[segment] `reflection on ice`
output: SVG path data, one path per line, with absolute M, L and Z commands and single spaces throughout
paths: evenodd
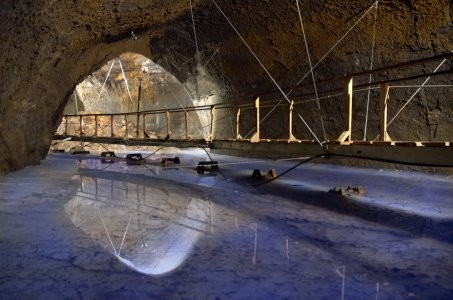
M 257 244 L 258 225 L 257 223 L 256 223 L 252 223 L 251 225 L 250 223 L 250 228 L 253 230 L 254 234 L 254 249 L 252 259 L 252 263 L 255 264 L 256 264 L 256 260 Z
M 65 210 L 75 225 L 88 235 L 95 241 L 111 251 L 120 261 L 130 268 L 141 273 L 151 275 L 157 275 L 169 272 L 181 265 L 190 254 L 197 241 L 208 228 L 211 216 L 210 204 L 201 198 L 197 192 L 186 187 L 157 179 L 143 183 L 136 183 L 124 176 L 124 182 L 115 177 L 114 180 L 82 175 L 80 179 L 80 186 L 75 197 L 65 205 Z

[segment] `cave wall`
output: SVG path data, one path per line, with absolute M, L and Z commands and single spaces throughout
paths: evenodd
M 187 60 L 187 56 L 195 56 L 195 46 L 187 47 L 183 40 L 191 38 L 192 24 L 178 18 L 175 25 L 164 28 L 163 38 L 150 44 L 156 61 L 186 82 L 195 82 L 197 70 L 202 69 L 213 77 L 218 84 L 222 98 L 227 99 L 248 96 L 249 102 L 269 91 L 275 91 L 276 87 L 265 72 L 215 6 L 208 0 L 196 13 L 201 64 L 197 69 L 193 60 Z M 233 1 L 230 5 L 219 3 L 223 10 L 270 73 L 281 87 L 291 89 L 310 70 L 295 1 Z M 375 68 L 409 60 L 413 60 L 453 50 L 452 4 L 448 1 L 379 1 L 378 7 L 374 61 Z M 399 140 L 449 140 L 453 139 L 451 89 L 444 88 L 435 90 L 422 90 L 389 129 L 392 138 Z M 317 63 L 324 55 L 355 22 L 363 16 L 373 2 L 355 1 L 299 1 L 312 62 Z M 374 10 L 372 8 L 346 37 L 315 70 L 315 78 L 319 80 L 369 69 L 373 36 Z M 321 110 L 325 123 L 327 139 L 336 139 L 345 127 L 342 96 L 321 101 Z M 355 94 L 354 103 L 353 138 L 363 139 L 366 104 L 366 93 Z M 319 137 L 323 138 L 316 103 L 312 101 L 296 108 Z M 281 121 L 288 108 L 282 108 L 274 113 L 262 130 L 267 137 L 280 137 L 287 133 L 287 128 L 271 124 L 288 124 Z M 373 92 L 370 101 L 370 111 L 367 139 L 374 139 L 378 133 L 378 92 Z M 391 90 L 389 116 L 393 116 L 416 89 Z M 409 68 L 402 71 L 377 74 L 372 80 L 383 80 L 392 76 L 406 76 L 417 70 Z M 298 120 L 295 125 L 296 138 L 313 139 L 306 127 Z M 309 85 L 296 91 L 303 94 L 312 92 L 311 77 L 307 76 L 303 83 Z M 451 83 L 452 75 L 430 80 L 429 84 L 442 84 Z M 434 62 L 418 68 L 426 72 L 432 72 L 439 62 Z M 451 63 L 443 66 L 440 70 L 451 68 Z M 423 79 L 408 84 L 422 84 Z M 244 124 L 243 128 L 248 128 L 250 124 Z M 361 84 L 369 78 L 362 78 Z
M 200 61 L 197 57 L 188 1 L 147 1 L 133 0 L 127 1 L 51 0 L 45 1 L 7 0 L 0 3 L 0 49 L 2 53 L 0 60 L 0 175 L 36 162 L 45 157 L 53 134 L 61 119 L 62 112 L 76 85 L 109 60 L 125 52 L 133 52 L 142 54 L 163 66 L 187 86 L 190 93 L 201 103 L 216 102 L 243 95 L 257 95 L 276 88 L 210 0 L 193 0 Z M 225 1 L 218 3 L 281 87 L 292 87 L 309 69 L 295 3 L 291 1 Z M 452 51 L 452 3 L 448 0 L 379 1 L 376 42 L 375 67 L 402 61 Z M 322 1 L 301 0 L 300 4 L 312 60 L 317 62 L 336 41 L 372 4 L 360 0 Z M 417 125 L 395 124 L 393 135 L 403 139 L 409 127 L 423 139 L 432 139 L 434 126 L 436 138 L 452 140 L 453 108 L 449 90 L 441 90 L 433 97 L 424 92 L 417 97 L 405 116 L 407 120 L 416 121 Z M 314 72 L 317 79 L 328 78 L 334 74 L 341 74 L 368 69 L 373 29 L 373 16 L 371 12 Z M 322 112 L 328 115 L 325 125 L 331 139 L 342 125 L 341 100 L 322 104 Z M 299 108 L 318 134 L 320 132 L 313 103 Z M 300 124 L 296 126 L 300 137 L 306 136 L 306 131 Z M 395 100 L 395 108 L 406 99 Z M 431 70 L 434 65 L 425 65 L 426 70 Z M 375 128 L 376 120 L 370 120 Z M 355 134 L 361 135 L 359 128 Z
M 130 51 L 152 57 L 149 47 L 149 39 L 159 27 L 188 10 L 185 1 L 100 1 L 79 0 L 69 1 L 16 1 L 8 0 L 0 2 L 0 41 L 1 55 L 0 64 L 0 175 L 37 162 L 46 156 L 53 134 L 61 119 L 61 114 L 75 86 L 91 73 L 102 66 L 107 61 L 125 52 Z M 130 34 L 133 30 L 137 40 Z

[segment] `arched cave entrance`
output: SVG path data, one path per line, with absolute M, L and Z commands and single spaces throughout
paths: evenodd
M 199 99 L 193 98 L 186 87 L 174 76 L 162 67 L 151 60 L 140 54 L 127 52 L 109 61 L 78 84 L 69 98 L 64 110 L 63 115 L 82 115 L 101 114 L 98 119 L 98 129 L 102 135 L 110 129 L 109 114 L 115 114 L 163 110 L 195 106 L 199 103 Z M 166 127 L 166 114 L 148 114 L 145 120 L 139 118 L 140 137 L 159 138 L 165 138 L 167 134 Z M 208 116 L 206 111 L 189 111 L 187 113 L 190 123 L 190 137 L 202 140 L 209 130 Z M 126 138 L 133 137 L 137 124 L 137 118 L 131 115 L 126 122 L 124 116 L 113 116 L 115 134 Z M 90 132 L 80 132 L 78 118 L 72 118 L 67 129 L 65 122 L 62 122 L 57 130 L 57 134 L 61 134 L 66 130 L 68 135 L 79 134 L 93 134 L 94 128 L 94 117 L 84 117 L 84 125 Z M 185 115 L 183 111 L 178 113 L 171 113 L 170 123 L 171 131 L 169 138 L 180 139 L 186 134 L 184 126 L 185 122 Z M 129 128 L 126 132 L 126 123 Z

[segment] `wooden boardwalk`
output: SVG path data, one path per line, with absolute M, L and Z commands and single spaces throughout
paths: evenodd
M 451 80 L 452 69 L 429 73 L 419 73 L 404 77 L 393 78 L 383 81 L 353 85 L 354 79 L 389 70 L 398 70 L 413 66 L 424 66 L 424 64 L 442 60 L 441 64 L 453 57 L 453 51 L 445 54 L 368 71 L 347 75 L 320 82 L 322 83 L 343 81 L 343 89 L 319 90 L 320 94 L 330 95 L 342 93 L 345 103 L 345 127 L 338 131 L 338 138 L 334 140 L 321 140 L 316 136 L 302 117 L 294 109 L 295 105 L 303 103 L 303 99 L 314 95 L 293 96 L 291 101 L 275 100 L 276 96 L 263 95 L 267 100 L 262 101 L 257 97 L 254 102 L 232 101 L 210 105 L 185 107 L 128 113 L 65 115 L 54 139 L 59 140 L 68 139 L 81 142 L 143 146 L 159 146 L 184 148 L 191 147 L 202 147 L 232 153 L 236 152 L 244 156 L 291 157 L 330 155 L 416 165 L 446 167 L 453 167 L 453 143 L 448 141 L 392 141 L 389 134 L 388 125 L 398 116 L 398 112 L 392 120 L 388 121 L 387 110 L 391 85 L 400 82 L 405 83 L 425 78 L 425 84 L 431 77 L 444 76 L 447 80 Z M 372 141 L 354 140 L 352 136 L 353 104 L 353 93 L 358 89 L 362 90 L 372 88 L 379 91 L 379 135 Z M 276 107 L 287 107 L 287 116 L 281 119 L 287 120 L 288 131 L 284 137 L 276 139 L 262 138 L 261 129 L 262 124 Z M 293 133 L 293 117 L 296 113 L 313 135 L 313 140 L 298 140 Z M 252 111 L 253 122 L 257 121 L 255 126 L 246 136 L 251 138 L 242 138 L 241 112 Z M 232 122 L 232 134 L 228 138 L 217 136 L 216 126 L 221 127 L 221 121 L 226 115 Z M 196 122 L 202 113 L 208 121 L 208 130 L 200 131 Z M 160 123 L 164 125 L 157 135 L 156 123 L 156 117 L 160 117 Z M 273 108 L 262 118 L 260 111 L 264 108 Z M 415 94 L 424 87 L 423 83 Z M 224 117 L 219 117 L 219 113 L 223 113 Z M 173 134 L 174 130 L 178 135 Z

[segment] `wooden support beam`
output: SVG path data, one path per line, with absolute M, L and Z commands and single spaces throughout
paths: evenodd
M 126 113 L 125 118 L 125 127 L 126 125 L 125 132 L 125 137 L 127 140 L 128 136 L 128 116 Z
M 146 130 L 146 124 L 145 117 L 146 119 L 146 114 L 144 114 L 142 115 L 143 121 L 142 119 L 143 123 L 143 138 L 146 138 L 147 137 Z
M 379 141 L 391 141 L 391 140 L 387 132 L 387 113 L 389 94 L 389 84 L 387 83 L 382 83 L 380 89 L 380 105 L 379 120 L 380 128 Z
M 211 117 L 210 128 L 210 133 L 206 141 L 212 141 L 214 139 L 215 129 L 215 111 L 216 109 L 214 105 L 212 106 L 211 107 L 210 113 Z
M 189 115 L 187 111 L 185 111 L 185 128 L 186 138 L 187 140 L 191 139 L 190 135 L 189 134 Z
M 337 141 L 344 142 L 346 141 L 351 142 L 352 138 L 352 113 L 353 91 L 353 79 L 352 77 L 348 77 L 345 81 L 344 89 L 345 99 L 345 107 L 346 117 L 348 128 L 348 130 L 342 132 L 340 136 L 338 137 Z
M 241 108 L 239 107 L 240 108 L 236 108 L 236 139 L 240 139 L 242 138 L 240 134 L 240 122 Z
M 140 132 L 139 134 L 140 129 L 139 131 L 140 125 L 139 126 L 140 117 L 140 113 L 137 113 L 136 128 L 136 136 L 138 139 Z
M 391 143 L 379 144 L 374 143 L 364 144 L 344 144 L 333 142 L 329 143 L 327 148 L 320 147 L 317 142 L 306 142 L 302 141 L 289 143 L 285 140 L 278 141 L 270 141 L 262 140 L 258 143 L 252 143 L 245 140 L 214 140 L 211 144 L 211 148 L 214 153 L 224 153 L 243 156 L 262 157 L 288 158 L 304 156 L 311 156 L 323 154 L 339 155 L 340 156 L 377 160 L 387 162 L 396 162 L 404 164 L 414 164 L 434 166 L 453 167 L 453 147 L 442 146 L 436 147 L 418 146 L 412 145 L 398 146 Z
M 136 129 L 136 136 L 138 139 L 139 135 L 139 128 L 140 110 L 141 92 L 141 82 L 140 80 L 139 86 L 137 102 L 137 112 Z
M 255 134 L 251 137 L 250 142 L 252 143 L 256 143 L 260 141 L 260 101 L 259 97 L 255 100 L 256 116 L 256 130 Z
M 68 133 L 68 118 L 69 117 L 65 116 L 65 131 L 64 132 L 66 136 Z
M 166 113 L 166 117 L 167 133 L 167 137 L 165 138 L 169 139 L 171 134 L 170 127 L 170 113 L 167 109 Z
M 95 115 L 95 129 L 94 136 L 97 136 L 98 134 L 98 115 Z
M 111 130 L 111 137 L 114 137 L 114 116 L 112 115 L 110 116 Z
M 81 114 L 79 117 L 79 136 L 83 135 L 83 131 L 81 130 L 83 130 L 82 126 L 83 128 L 83 117 Z
M 296 139 L 292 132 L 293 126 L 293 117 L 294 101 L 290 101 L 292 102 L 289 105 L 289 128 L 288 141 L 297 141 L 297 137 Z

